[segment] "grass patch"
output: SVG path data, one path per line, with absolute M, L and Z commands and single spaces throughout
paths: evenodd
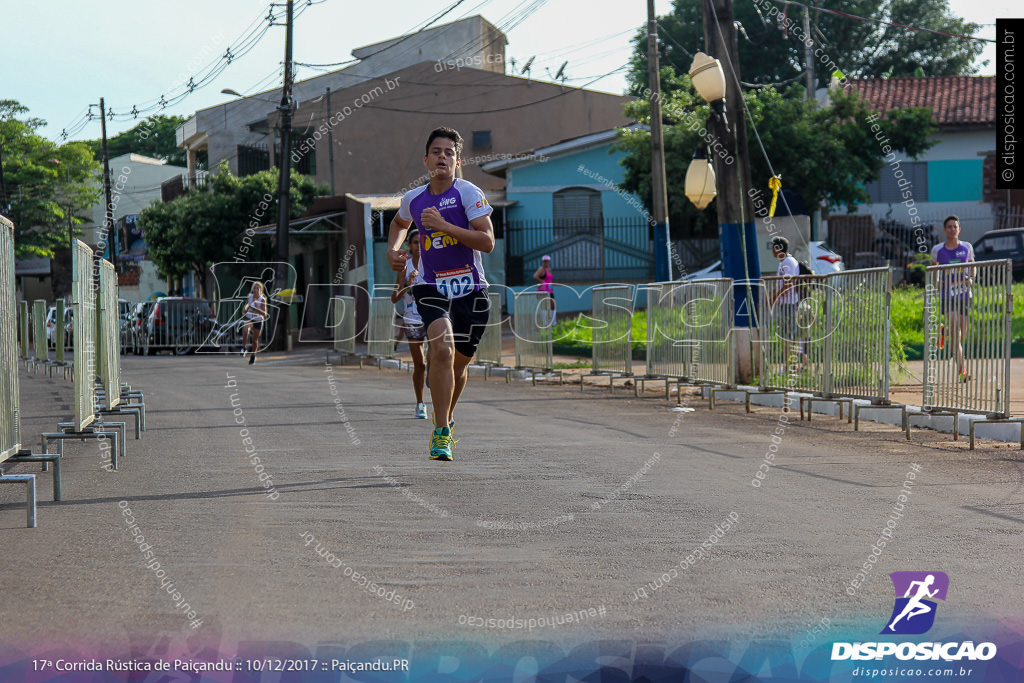
M 892 360 L 901 373 L 906 367 L 906 357 L 905 348 L 909 346 L 922 346 L 924 342 L 924 287 L 898 286 L 892 291 L 890 335 L 891 339 Z M 590 346 L 592 342 L 592 321 L 588 315 L 580 314 L 572 318 L 563 318 L 553 329 L 553 343 L 571 346 Z M 644 348 L 647 336 L 647 311 L 639 310 L 633 314 L 631 333 L 633 348 Z M 1024 305 L 1017 305 L 1011 316 L 1011 340 L 1016 343 L 1024 343 Z M 1013 283 L 1012 296 L 1018 302 L 1024 302 L 1024 283 Z

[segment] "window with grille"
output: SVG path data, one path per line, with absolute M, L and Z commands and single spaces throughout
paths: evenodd
M 556 238 L 581 233 L 599 233 L 603 225 L 603 218 L 601 196 L 600 192 L 587 188 L 575 187 L 556 191 L 553 196 L 553 219 Z

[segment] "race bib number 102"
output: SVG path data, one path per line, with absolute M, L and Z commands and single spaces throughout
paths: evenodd
M 449 299 L 454 299 L 470 294 L 474 289 L 474 280 L 471 266 L 467 266 L 463 268 L 439 272 L 435 273 L 435 287 L 442 295 Z

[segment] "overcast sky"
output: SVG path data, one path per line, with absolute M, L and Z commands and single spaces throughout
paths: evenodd
M 262 0 L 178 0 L 172 4 L 119 0 L 86 3 L 80 0 L 0 0 L 4 29 L 0 98 L 18 100 L 49 125 L 40 132 L 54 140 L 102 96 L 116 114 L 127 114 L 135 104 L 151 103 L 209 65 L 268 11 L 269 3 Z M 581 3 L 564 0 L 465 0 L 437 24 L 478 13 L 505 31 L 510 41 L 505 54 L 520 64 L 534 55 L 533 78 L 547 79 L 567 59 L 567 83 L 620 94 L 625 88 L 624 73 L 616 70 L 628 63 L 631 36 L 646 22 L 646 0 L 632 0 L 590 4 L 591 10 L 580 12 Z M 446 7 L 445 3 L 399 0 L 374 3 L 322 0 L 309 6 L 302 0 L 296 3 L 294 60 L 318 65 L 351 60 L 351 50 L 417 29 Z M 249 95 L 279 84 L 284 40 L 284 27 L 271 27 L 249 54 L 236 60 L 205 88 L 196 91 L 164 112 L 186 116 L 230 98 L 219 91 L 227 87 Z M 1024 14 L 1002 0 L 950 0 L 953 12 L 984 25 L 981 35 L 993 38 L 995 18 Z M 98 138 L 100 133 L 97 120 L 85 124 L 71 139 Z M 109 136 L 135 125 L 130 119 L 110 122 Z M 309 67 L 298 67 L 297 78 L 304 79 L 322 72 Z M 655 0 L 657 14 L 669 12 L 671 0 Z M 987 75 L 994 73 L 994 62 L 980 72 Z M 995 62 L 991 48 L 984 55 Z

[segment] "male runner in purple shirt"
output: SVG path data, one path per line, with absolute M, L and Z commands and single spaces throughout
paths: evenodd
M 960 380 L 966 382 L 970 380 L 964 356 L 963 346 L 973 295 L 971 288 L 975 269 L 963 269 L 955 271 L 945 271 L 940 277 L 940 302 L 941 312 L 949 323 L 952 339 L 955 343 L 954 350 Z M 933 264 L 942 265 L 975 262 L 973 246 L 969 243 L 959 240 L 960 224 L 957 216 L 951 214 L 943 221 L 943 227 L 946 238 L 944 243 L 933 246 L 931 253 Z
M 417 225 L 420 242 L 420 274 L 413 288 L 413 295 L 427 332 L 430 387 L 435 423 L 430 442 L 430 459 L 452 461 L 451 424 L 455 406 L 467 381 L 467 369 L 489 320 L 489 302 L 480 253 L 492 252 L 495 243 L 490 216 L 492 211 L 481 190 L 471 183 L 456 177 L 464 141 L 456 130 L 442 127 L 431 132 L 428 138 L 424 163 L 429 172 L 429 183 L 404 194 L 399 212 L 390 225 L 388 259 L 393 271 L 404 270 L 409 253 L 398 248 L 404 241 L 410 225 Z

